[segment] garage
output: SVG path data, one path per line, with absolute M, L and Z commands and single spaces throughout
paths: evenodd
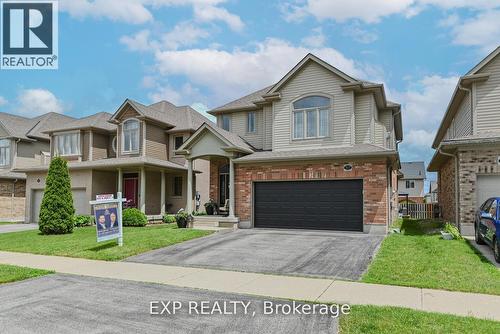
M 477 188 L 476 192 L 477 196 L 476 209 L 488 199 L 492 197 L 500 197 L 500 175 L 477 175 Z
M 260 228 L 318 229 L 323 230 L 354 231 L 363 231 L 363 180 L 317 180 L 313 181 L 288 181 L 254 182 L 254 226 Z
M 80 189 L 72 189 L 73 199 L 75 211 L 76 214 L 91 214 L 88 212 L 89 202 L 86 195 L 86 189 L 82 188 Z M 32 208 L 33 212 L 32 216 L 32 220 L 34 223 L 38 223 L 40 208 L 43 197 L 44 189 L 38 189 L 33 191 L 32 198 L 32 204 L 33 202 Z

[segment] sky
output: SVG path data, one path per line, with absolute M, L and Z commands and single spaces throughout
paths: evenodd
M 31 117 L 51 111 L 81 117 L 102 111 L 113 113 L 127 97 L 146 104 L 164 99 L 179 105 L 190 105 L 203 112 L 276 82 L 310 51 L 351 76 L 384 84 L 389 99 L 402 105 L 404 140 L 400 147 L 401 161 L 429 161 L 433 153 L 431 144 L 458 79 L 500 44 L 500 0 L 270 0 L 264 1 L 214 0 L 59 0 L 59 70 L 0 70 L 0 111 Z

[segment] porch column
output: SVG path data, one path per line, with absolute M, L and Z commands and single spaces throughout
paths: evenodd
M 117 192 L 122 192 L 123 194 L 123 172 L 121 168 L 118 168 L 118 179 L 117 188 Z
M 166 182 L 165 177 L 165 173 L 162 169 L 161 174 L 161 187 L 160 198 L 161 204 L 161 215 L 164 215 L 166 211 L 166 205 L 165 200 L 166 202 L 165 192 Z
M 192 191 L 193 183 L 193 163 L 192 159 L 187 159 L 188 164 L 187 179 L 187 196 L 186 211 L 190 214 L 192 213 L 193 209 L 193 195 Z
M 229 217 L 234 217 L 235 209 L 235 184 L 234 167 L 234 163 L 232 158 L 229 159 L 230 164 L 229 177 Z
M 146 206 L 145 202 L 146 198 L 146 175 L 145 168 L 143 167 L 141 167 L 140 174 L 140 208 L 141 212 L 145 213 Z

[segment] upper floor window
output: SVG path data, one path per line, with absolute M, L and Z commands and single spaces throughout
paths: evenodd
M 256 113 L 254 112 L 248 112 L 247 117 L 247 131 L 248 133 L 252 133 L 256 132 Z
M 412 180 L 407 180 L 406 183 L 406 187 L 407 189 L 411 189 L 415 188 L 415 182 Z
M 175 140 L 175 148 L 176 150 L 180 148 L 184 142 L 184 140 L 183 136 L 176 136 L 174 140 Z
M 55 150 L 57 155 L 62 156 L 72 156 L 80 154 L 80 132 L 73 132 L 71 133 L 67 133 L 55 135 Z
M 126 153 L 136 152 L 139 151 L 139 138 L 140 124 L 138 120 L 134 119 L 130 119 L 123 123 L 123 147 L 122 151 Z
M 222 128 L 227 131 L 230 131 L 230 122 L 231 120 L 230 115 L 224 115 L 223 113 L 222 118 Z
M 331 101 L 329 98 L 322 96 L 308 96 L 293 103 L 293 139 L 298 139 L 321 138 L 329 136 L 329 124 Z
M 10 165 L 10 140 L 6 139 L 1 139 L 0 142 L 0 166 L 6 166 Z

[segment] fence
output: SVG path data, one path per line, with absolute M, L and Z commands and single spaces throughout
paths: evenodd
M 399 204 L 399 210 L 400 214 L 409 216 L 415 219 L 422 219 L 439 218 L 439 208 L 438 204 L 434 203 L 406 203 L 404 202 Z

